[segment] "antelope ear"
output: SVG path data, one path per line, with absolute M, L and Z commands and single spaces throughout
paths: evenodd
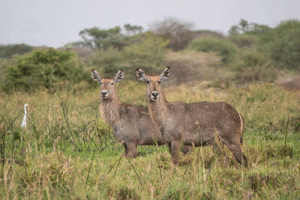
M 102 80 L 98 73 L 95 69 L 92 69 L 91 73 L 91 77 L 92 77 L 94 81 L 98 81 L 101 85 L 102 81 Z
M 168 67 L 170 66 L 166 67 L 160 76 L 160 80 L 166 80 L 170 75 L 170 67 Z
M 146 82 L 147 78 L 144 71 L 142 69 L 138 68 L 135 70 L 135 72 L 137 79 L 142 81 Z
M 124 77 L 124 72 L 122 69 L 118 71 L 114 78 L 114 83 L 120 82 Z

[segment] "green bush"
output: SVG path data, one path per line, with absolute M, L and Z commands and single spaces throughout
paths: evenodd
M 5 71 L 9 66 L 17 64 L 16 63 L 16 59 L 14 58 L 9 59 L 1 58 L 0 59 L 0 85 L 2 85 L 5 81 Z
M 33 47 L 25 44 L 16 44 L 14 45 L 0 45 L 0 58 L 11 58 L 13 55 L 18 54 L 22 54 L 27 53 L 33 50 Z
M 29 54 L 17 57 L 17 64 L 10 66 L 6 69 L 6 79 L 4 85 L 4 90 L 9 91 L 12 89 L 17 90 L 30 91 L 40 87 L 45 88 L 53 88 L 58 85 L 72 87 L 72 84 L 77 83 L 83 80 L 89 81 L 88 73 L 84 73 L 84 70 L 82 65 L 77 58 L 73 56 L 75 55 L 67 50 L 57 50 L 53 48 L 48 49 L 50 50 L 37 50 Z
M 231 70 L 237 71 L 235 78 L 235 79 L 238 83 L 261 82 L 274 82 L 276 79 L 278 71 L 275 69 L 275 65 L 274 63 L 266 53 L 262 53 L 258 51 L 255 49 L 244 49 L 240 51 L 239 51 L 236 57 L 236 62 L 232 63 L 230 66 Z
M 225 39 L 214 37 L 201 37 L 195 39 L 188 45 L 187 50 L 201 51 L 208 52 L 219 52 L 219 54 L 222 58 L 222 63 L 227 64 L 233 61 L 234 61 L 237 50 L 237 46 L 231 42 L 227 39 Z
M 154 34 L 150 32 L 146 32 L 139 43 L 135 43 L 131 45 L 124 48 L 123 53 L 122 51 L 124 60 L 126 60 L 130 67 L 134 68 L 138 67 L 142 67 L 154 70 L 161 66 L 163 64 L 163 60 L 167 51 L 166 46 L 171 42 L 168 40 L 166 40 L 160 37 L 155 36 Z
M 234 34 L 230 34 L 229 39 L 230 41 L 234 43 L 239 47 L 241 48 L 246 47 L 253 47 L 257 41 L 258 39 L 258 37 L 252 35 L 244 34 L 232 33 Z
M 282 22 L 269 33 L 261 37 L 260 43 L 260 47 L 261 51 L 267 51 L 270 53 L 272 60 L 276 61 L 276 66 L 281 68 L 296 69 L 300 69 L 300 20 L 289 20 Z
M 165 55 L 167 51 L 166 47 L 169 43 L 169 40 L 165 40 L 162 38 L 156 36 L 149 32 L 143 34 L 139 34 L 132 38 L 132 40 L 127 42 L 132 44 L 127 46 L 121 51 L 115 48 L 111 47 L 105 50 L 99 50 L 94 53 L 91 58 L 92 67 L 98 70 L 101 76 L 105 77 L 109 76 L 112 77 L 116 74 L 118 70 L 123 69 L 125 73 L 125 79 L 130 79 L 135 78 L 134 71 L 137 67 L 141 67 L 147 72 L 156 73 L 159 67 L 163 65 Z
M 96 68 L 102 76 L 114 76 L 117 72 L 118 71 L 123 60 L 122 53 L 118 50 L 115 48 L 111 47 L 106 50 L 101 49 L 96 51 L 91 57 L 91 62 L 93 66 L 93 68 Z

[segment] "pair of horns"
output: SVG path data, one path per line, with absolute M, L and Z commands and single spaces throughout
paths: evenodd
M 92 77 L 94 81 L 98 81 L 101 85 L 102 83 L 102 79 L 99 74 L 95 69 L 92 69 L 91 73 L 91 77 Z M 114 79 L 114 83 L 119 82 L 124 78 L 124 72 L 122 69 L 118 71 L 113 79 Z
M 138 80 L 144 81 L 148 80 L 147 79 L 145 72 L 142 69 L 138 68 L 135 71 L 136 76 Z M 160 80 L 164 80 L 168 78 L 170 75 L 170 66 L 166 67 L 160 75 Z M 99 74 L 95 69 L 92 69 L 91 73 L 91 77 L 95 80 L 93 81 L 99 81 L 97 82 L 102 83 L 102 79 Z M 124 72 L 122 69 L 118 71 L 114 78 L 114 82 L 120 82 L 124 77 Z
M 148 80 L 145 73 L 142 69 L 138 68 L 135 71 L 137 79 L 145 82 Z M 166 67 L 160 75 L 160 80 L 166 80 L 170 75 L 170 67 L 168 67 L 170 66 Z

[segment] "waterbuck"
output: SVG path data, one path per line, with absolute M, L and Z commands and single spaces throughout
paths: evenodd
M 135 158 L 137 155 L 137 145 L 164 145 L 165 143 L 162 136 L 151 120 L 147 107 L 133 105 L 120 103 L 118 98 L 118 94 L 116 89 L 115 84 L 123 79 L 124 75 L 123 69 L 118 71 L 114 78 L 101 78 L 96 70 L 93 69 L 91 72 L 91 76 L 94 80 L 99 82 L 101 86 L 100 99 L 100 107 L 101 115 L 113 130 L 114 134 L 116 138 L 124 147 L 126 156 Z M 184 148 L 186 152 L 190 150 L 189 146 Z
M 199 102 L 195 103 L 175 102 L 168 102 L 166 99 L 161 86 L 161 81 L 167 79 L 170 74 L 170 67 L 166 67 L 160 76 L 146 76 L 143 70 L 138 67 L 135 72 L 137 79 L 146 82 L 148 104 L 149 112 L 153 122 L 159 129 L 166 143 L 168 144 L 174 164 L 178 164 L 178 157 L 181 144 L 193 146 L 198 146 L 213 145 L 217 147 L 215 140 L 216 136 L 229 148 L 238 162 L 247 166 L 247 158 L 242 152 L 241 148 L 243 129 L 244 131 L 244 121 L 242 116 L 230 105 L 224 102 Z

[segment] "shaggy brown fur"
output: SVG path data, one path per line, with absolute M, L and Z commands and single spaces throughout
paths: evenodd
M 244 122 L 243 118 L 233 107 L 226 103 L 222 102 L 213 103 L 211 102 L 201 102 L 188 104 L 184 102 L 167 102 L 160 84 L 161 80 L 166 79 L 170 74 L 170 67 L 167 67 L 160 76 L 146 76 L 143 70 L 140 69 L 136 69 L 136 75 L 138 79 L 144 81 L 147 85 L 147 95 L 149 112 L 154 123 L 159 129 L 164 139 L 168 144 L 171 150 L 171 154 L 174 164 L 178 164 L 178 154 L 181 144 L 195 146 L 214 145 L 218 150 L 218 148 L 214 140 L 216 134 L 226 146 L 227 145 L 234 156 L 239 163 L 243 162 L 246 167 L 247 165 L 247 158 L 242 152 L 241 148 L 242 136 L 244 129 Z
M 101 84 L 100 101 L 100 109 L 101 115 L 105 121 L 109 124 L 113 131 L 116 138 L 124 147 L 126 156 L 131 157 L 137 157 L 137 145 L 164 145 L 165 143 L 162 136 L 153 123 L 150 117 L 149 112 L 147 107 L 125 104 L 119 102 L 118 96 L 115 84 L 123 79 L 124 73 L 121 69 L 114 78 L 101 78 L 96 70 L 92 70 L 91 75 L 93 79 Z

